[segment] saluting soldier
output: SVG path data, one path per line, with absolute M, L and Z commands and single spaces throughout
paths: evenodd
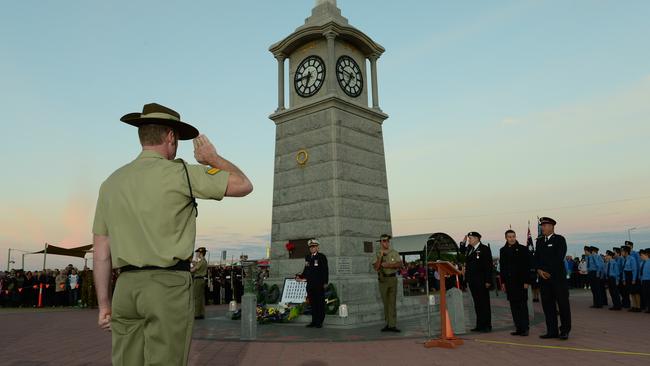
M 190 271 L 191 271 L 193 279 L 194 312 L 194 319 L 205 319 L 205 279 L 207 275 L 207 262 L 205 258 L 206 251 L 206 247 L 200 247 L 195 251 L 196 255 L 196 259 L 192 263 L 193 265 Z
M 218 154 L 208 139 L 192 126 L 182 121 L 178 113 L 161 105 L 153 103 L 144 106 L 141 113 L 131 113 L 122 117 L 121 121 L 137 127 L 142 151 L 136 159 L 115 171 L 100 187 L 93 228 L 94 238 L 94 275 L 99 304 L 98 326 L 112 332 L 112 365 L 186 365 L 190 346 L 193 320 L 192 278 L 190 272 L 190 262 L 195 243 L 197 210 L 195 198 L 220 200 L 225 196 L 243 197 L 252 191 L 252 184 L 241 170 Z M 179 140 L 194 140 L 194 156 L 201 165 L 190 165 L 179 159 L 175 159 Z M 120 269 L 111 303 L 111 288 L 112 268 Z
M 307 281 L 307 294 L 309 298 L 312 310 L 312 321 L 306 327 L 322 328 L 323 323 L 325 316 L 325 289 L 329 281 L 329 272 L 327 258 L 325 255 L 319 252 L 319 241 L 316 239 L 310 239 L 308 243 L 310 254 L 306 255 L 305 260 L 305 265 L 301 277 Z
M 386 324 L 380 331 L 401 332 L 396 326 L 396 310 L 397 282 L 396 273 L 402 266 L 402 262 L 399 253 L 390 247 L 391 236 L 387 234 L 380 235 L 380 249 L 375 258 L 373 265 L 378 274 L 378 285 L 383 304 Z
M 507 298 L 510 303 L 510 307 L 516 330 L 510 335 L 528 336 L 529 332 L 529 322 L 527 301 L 528 299 L 528 288 L 531 283 L 531 272 L 530 254 L 527 247 L 518 243 L 514 230 L 507 230 L 505 233 L 506 243 L 500 250 L 500 273 L 505 285 Z
M 467 283 L 473 299 L 476 316 L 476 326 L 470 331 L 487 332 L 491 332 L 492 328 L 491 321 L 491 308 L 489 291 L 492 285 L 493 260 L 490 248 L 481 242 L 481 234 L 477 232 L 469 232 L 466 237 L 467 242 L 461 242 L 460 250 L 465 253 L 466 257 L 465 280 Z
M 540 279 L 541 297 L 547 330 L 546 334 L 539 336 L 543 339 L 558 338 L 564 340 L 568 339 L 571 328 L 571 317 L 568 284 L 566 280 L 566 269 L 564 264 L 567 248 L 565 237 L 554 233 L 556 221 L 547 217 L 542 217 L 540 220 L 542 235 L 537 239 L 535 255 L 536 269 Z M 561 323 L 558 332 L 558 311 Z

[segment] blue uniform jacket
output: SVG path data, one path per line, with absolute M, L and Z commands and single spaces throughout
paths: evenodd
M 613 278 L 616 280 L 616 284 L 618 284 L 621 278 L 621 271 L 619 265 L 616 260 L 613 259 L 606 263 L 606 273 L 608 280 L 609 278 Z
M 639 276 L 641 281 L 650 281 L 650 260 L 642 260 L 641 263 L 640 270 L 640 274 Z
M 624 266 L 623 270 L 626 272 L 630 271 L 631 273 L 632 271 L 632 281 L 636 281 L 638 278 L 638 272 L 639 266 L 636 260 L 633 256 L 629 255 L 625 258 Z
M 598 265 L 596 259 L 595 260 L 596 255 L 595 254 L 591 254 L 586 256 L 587 266 L 587 271 L 590 272 L 598 271 Z
M 602 256 L 598 254 L 596 254 L 595 257 L 596 257 L 597 269 L 597 274 L 599 278 L 605 278 L 605 263 Z
M 642 261 L 638 252 L 636 251 L 631 251 L 630 255 L 635 258 L 638 267 L 640 270 L 641 261 Z
M 624 261 L 625 263 L 624 257 L 623 257 L 619 255 L 615 259 L 617 263 L 618 263 L 621 280 L 623 279 L 623 273 Z

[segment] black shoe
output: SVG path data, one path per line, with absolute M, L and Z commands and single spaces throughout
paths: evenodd
M 317 326 L 315 325 L 316 324 L 310 323 L 306 325 L 307 328 L 311 328 Z
M 564 340 L 568 340 L 569 336 L 569 333 L 567 332 L 561 332 L 559 336 L 559 339 Z
M 316 328 L 322 328 L 322 324 L 317 324 L 313 326 Z
M 650 310 L 648 310 L 646 311 L 644 312 L 650 314 Z
M 558 335 L 556 334 L 550 334 L 546 333 L 548 334 L 540 335 L 539 338 L 544 339 L 549 339 L 558 338 Z
M 194 319 L 196 320 L 203 319 L 206 317 L 204 316 L 195 316 Z
M 527 336 L 529 335 L 529 331 L 527 330 L 522 332 L 518 335 L 521 336 Z
M 395 327 L 391 327 L 387 329 L 389 330 L 387 331 L 398 333 L 402 331 Z
M 387 324 L 385 327 L 381 329 L 381 332 L 384 332 L 389 331 L 390 327 L 389 328 Z
M 485 327 L 479 330 L 479 332 L 484 333 L 488 333 L 492 331 L 492 327 L 490 326 L 486 326 L 488 327 Z
M 475 332 L 477 332 L 481 330 L 483 328 L 476 327 L 471 329 L 470 330 L 470 331 Z

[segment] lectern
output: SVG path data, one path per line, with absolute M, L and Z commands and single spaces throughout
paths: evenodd
M 453 266 L 450 262 L 444 261 L 429 261 L 428 266 L 438 272 L 440 279 L 440 300 L 441 332 L 440 338 L 427 341 L 424 345 L 428 348 L 432 347 L 453 348 L 463 344 L 463 340 L 455 337 L 450 323 L 446 305 L 446 277 L 452 275 L 460 275 L 460 271 Z

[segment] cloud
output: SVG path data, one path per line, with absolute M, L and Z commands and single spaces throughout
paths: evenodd
M 502 120 L 501 119 L 500 125 L 503 126 L 513 126 L 523 124 L 524 122 L 523 120 L 513 117 L 507 117 Z

